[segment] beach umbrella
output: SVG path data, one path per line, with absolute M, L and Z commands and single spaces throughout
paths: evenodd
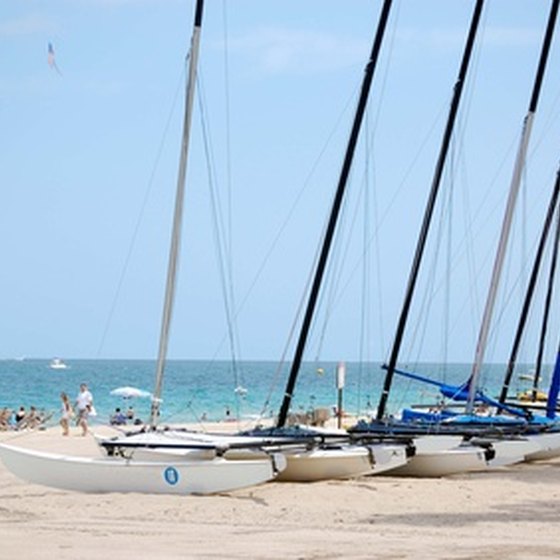
M 146 398 L 151 397 L 151 393 L 147 391 L 136 388 L 135 387 L 125 386 L 126 387 L 121 387 L 111 390 L 110 394 L 114 396 L 118 396 L 122 397 L 126 399 L 131 398 Z

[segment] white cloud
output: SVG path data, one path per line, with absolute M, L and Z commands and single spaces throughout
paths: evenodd
M 489 27 L 486 31 L 484 37 L 485 43 L 495 46 L 504 47 L 524 47 L 530 45 L 539 44 L 542 40 L 542 30 L 523 28 L 513 28 Z
M 257 64 L 261 69 L 271 73 L 296 73 L 334 69 L 355 64 L 361 62 L 369 52 L 369 45 L 367 41 L 346 38 L 300 30 L 295 30 L 276 28 L 261 28 L 242 38 L 233 39 L 230 43 L 230 48 L 244 53 L 257 59 Z
M 36 14 L 30 14 L 19 18 L 6 21 L 0 22 L 0 37 L 10 37 L 26 35 L 32 35 L 38 33 L 53 32 L 56 28 L 54 21 L 50 18 Z
M 83 4 L 88 4 L 93 6 L 104 7 L 110 7 L 115 6 L 115 7 L 138 4 L 144 4 L 146 5 L 151 4 L 160 5 L 164 3 L 180 3 L 184 0 L 70 0 L 73 2 L 79 1 Z
M 467 35 L 465 29 L 442 29 L 422 30 L 415 28 L 405 28 L 397 31 L 396 42 L 415 46 L 422 49 L 431 48 L 436 49 L 461 48 L 465 43 Z M 524 47 L 538 43 L 541 39 L 541 34 L 538 30 L 525 28 L 488 27 L 482 32 L 481 37 L 485 45 L 497 47 Z

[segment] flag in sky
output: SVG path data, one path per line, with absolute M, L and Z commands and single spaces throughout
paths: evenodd
M 54 49 L 52 43 L 48 42 L 48 63 L 51 68 L 55 70 L 61 75 L 61 73 L 56 63 Z

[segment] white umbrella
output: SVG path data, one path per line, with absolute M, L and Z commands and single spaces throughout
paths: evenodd
M 131 398 L 146 398 L 151 397 L 151 393 L 134 387 L 126 386 L 124 387 L 120 387 L 115 389 L 110 392 L 111 395 L 118 396 L 122 397 L 126 399 Z

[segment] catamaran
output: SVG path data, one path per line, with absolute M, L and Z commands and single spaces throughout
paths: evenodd
M 181 430 L 168 430 L 164 433 L 131 434 L 127 436 L 100 441 L 101 446 L 110 454 L 138 454 L 145 458 L 150 457 L 158 458 L 170 454 L 192 456 L 192 446 L 199 441 L 212 442 L 225 446 L 224 457 L 232 459 L 243 459 L 267 452 L 283 452 L 288 465 L 277 479 L 295 481 L 313 481 L 329 478 L 346 478 L 379 473 L 404 464 L 413 451 L 408 442 L 380 442 L 379 438 L 359 437 L 351 441 L 347 433 L 342 431 L 321 432 L 304 428 L 284 430 L 290 401 L 285 399 L 280 410 L 277 429 L 257 430 L 242 434 L 202 434 Z M 361 90 L 336 193 L 311 292 L 286 392 L 291 396 L 300 365 L 307 335 L 312 317 L 350 170 L 377 61 L 393 0 L 384 0 L 371 51 L 366 67 Z M 152 419 L 157 415 L 159 388 L 157 382 Z
M 32 451 L 9 445 L 0 445 L 0 457 L 8 469 L 18 476 L 34 483 L 70 490 L 88 492 L 131 492 L 177 494 L 206 494 L 227 491 L 262 483 L 272 479 L 287 465 L 282 454 L 264 451 L 258 456 L 234 460 L 224 459 L 224 444 L 219 442 L 191 442 L 187 446 L 193 452 L 178 459 L 159 454 L 155 460 L 143 461 L 134 457 L 115 454 L 109 457 L 99 458 L 73 457 Z M 197 0 L 191 41 L 181 149 L 167 277 L 159 350 L 156 368 L 156 386 L 152 403 L 151 426 L 155 433 L 156 428 L 174 298 L 180 242 L 190 132 L 203 11 L 203 0 Z M 201 448 L 207 453 L 200 457 Z
M 431 460 L 418 454 L 402 470 L 410 474 L 427 475 L 431 472 L 439 476 L 444 470 L 441 462 L 444 456 L 456 469 L 463 457 L 467 459 L 465 466 L 467 470 L 522 461 L 527 456 L 537 452 L 539 437 L 520 437 L 526 430 L 528 422 L 525 414 L 514 408 L 489 398 L 480 391 L 478 384 L 499 284 L 515 206 L 525 162 L 529 139 L 547 61 L 558 9 L 558 0 L 553 0 L 544 38 L 528 113 L 525 118 L 523 130 L 512 179 L 491 281 L 477 344 L 475 356 L 470 377 L 464 385 L 452 386 L 440 383 L 397 367 L 399 354 L 438 192 L 439 185 L 451 134 L 464 72 L 456 87 L 452 108 L 429 198 L 409 278 L 408 285 L 389 361 L 386 367 L 386 375 L 375 421 L 354 426 L 353 431 L 360 433 L 439 433 L 464 435 L 468 442 L 450 452 L 436 453 Z M 386 418 L 387 402 L 395 374 L 437 385 L 445 397 L 466 402 L 465 413 L 405 411 L 401 419 L 396 420 Z M 497 409 L 510 415 L 477 415 L 474 404 L 481 404 L 494 406 L 499 405 Z M 491 454 L 482 454 L 475 436 L 483 436 L 492 450 Z M 475 22 L 482 8 L 482 2 L 477 2 L 470 36 L 474 38 Z M 468 62 L 467 49 L 464 56 L 462 68 L 465 72 Z M 511 442 L 504 443 L 503 436 L 508 434 Z M 533 428 L 539 431 L 543 428 L 542 424 Z M 467 450 L 477 456 L 468 456 Z M 451 455 L 455 456 L 456 462 L 450 459 Z M 474 465 L 467 465 L 474 458 Z

